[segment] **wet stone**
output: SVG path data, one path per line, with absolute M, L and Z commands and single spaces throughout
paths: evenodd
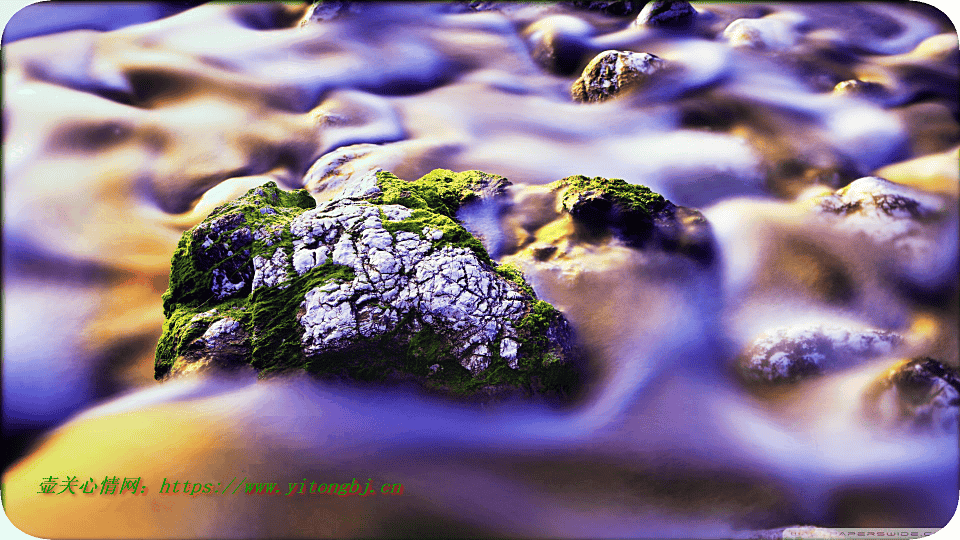
M 636 19 L 635 24 L 639 26 L 648 26 L 660 28 L 681 29 L 689 27 L 696 17 L 697 13 L 690 3 L 685 1 L 663 0 L 657 0 L 646 4 Z
M 346 0 L 321 0 L 313 2 L 310 7 L 307 14 L 301 22 L 299 26 L 304 26 L 311 23 L 321 23 L 333 20 L 346 14 L 359 12 L 359 7 L 353 2 Z
M 857 180 L 833 193 L 813 198 L 811 202 L 819 217 L 837 230 L 849 236 L 852 242 L 866 240 L 868 247 L 882 252 L 893 264 L 892 268 L 906 279 L 926 287 L 936 288 L 956 280 L 956 248 L 950 249 L 948 238 L 955 235 L 957 215 L 943 198 L 876 177 L 865 177 Z
M 641 85 L 652 75 L 664 68 L 665 64 L 664 60 L 652 54 L 627 51 L 608 50 L 600 53 L 585 67 L 581 75 L 571 86 L 571 97 L 577 102 L 602 102 Z
M 549 72 L 565 76 L 575 74 L 593 51 L 588 41 L 593 29 L 589 24 L 575 17 L 564 15 L 553 15 L 544 18 L 531 25 L 525 32 L 532 57 L 539 65 Z
M 653 248 L 687 255 L 707 266 L 714 261 L 715 250 L 712 230 L 708 222 L 698 210 L 676 205 L 644 186 L 629 183 L 621 179 L 589 178 L 582 176 L 572 176 L 553 183 L 553 188 L 558 194 L 559 204 L 562 209 L 568 212 L 577 224 L 594 235 L 609 231 L 616 235 L 629 246 L 640 248 Z M 547 258 L 553 253 L 540 248 L 533 254 L 539 259 Z
M 819 210 L 841 216 L 858 215 L 874 219 L 891 218 L 895 219 L 904 218 L 916 220 L 932 217 L 938 213 L 941 205 L 936 199 L 911 188 L 877 177 L 865 177 L 855 181 L 834 193 L 819 200 Z
M 224 370 L 234 370 L 242 368 L 246 365 L 251 351 L 249 336 L 240 323 L 229 317 L 223 317 L 212 322 L 206 321 L 209 325 L 201 336 L 186 344 L 171 373 L 173 377 L 209 371 L 213 369 Z M 216 310 L 202 314 L 207 318 L 216 316 Z M 203 320 L 197 317 L 195 323 L 203 327 Z
M 777 328 L 759 336 L 736 360 L 737 370 L 744 381 L 750 383 L 793 383 L 869 359 L 891 354 L 902 342 L 902 337 L 895 333 L 882 330 L 853 330 L 840 327 L 815 325 Z
M 724 30 L 722 35 L 732 46 L 753 49 L 761 51 L 772 51 L 776 52 L 785 51 L 797 44 L 802 35 L 794 28 L 798 21 L 783 17 L 777 18 L 738 19 L 730 23 Z M 813 67 L 806 64 L 800 64 L 801 71 L 808 70 Z
M 882 84 L 875 82 L 855 79 L 839 82 L 834 88 L 833 92 L 838 95 L 848 95 L 860 97 L 878 99 L 887 97 L 888 92 Z
M 931 434 L 956 434 L 958 430 L 958 415 L 960 411 L 960 376 L 955 368 L 927 356 L 898 362 L 875 381 L 866 392 L 864 399 L 864 412 L 871 421 L 880 422 L 892 427 Z

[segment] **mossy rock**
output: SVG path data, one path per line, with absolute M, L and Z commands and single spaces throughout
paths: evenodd
M 457 209 L 473 200 L 502 194 L 509 183 L 505 178 L 473 170 L 460 173 L 438 169 L 411 183 L 388 172 L 375 171 L 320 208 L 305 190 L 285 192 L 270 182 L 219 208 L 195 228 L 185 232 L 174 254 L 169 291 L 164 294 L 165 326 L 157 351 L 155 376 L 159 379 L 203 369 L 251 366 L 262 375 L 303 370 L 319 376 L 358 381 L 414 381 L 429 389 L 463 397 L 521 393 L 571 397 L 579 385 L 579 358 L 570 327 L 562 313 L 538 298 L 517 268 L 493 262 L 481 243 L 456 218 Z
M 700 212 L 695 209 L 676 205 L 646 186 L 629 183 L 622 179 L 612 179 L 574 175 L 555 182 L 551 187 L 557 192 L 560 208 L 569 213 L 577 225 L 590 235 L 615 234 L 630 246 L 639 248 L 654 247 L 670 252 L 677 252 L 691 257 L 702 264 L 709 265 L 714 261 L 714 241 L 710 225 Z

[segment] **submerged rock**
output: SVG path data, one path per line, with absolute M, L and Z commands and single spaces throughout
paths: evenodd
M 956 433 L 958 429 L 958 416 L 960 412 L 960 377 L 957 370 L 932 358 L 921 357 L 899 362 L 877 379 L 866 392 L 864 402 L 866 415 L 872 420 L 910 429 L 930 433 Z
M 799 21 L 793 20 L 789 17 L 782 16 L 778 17 L 767 17 L 756 19 L 737 19 L 730 23 L 724 30 L 722 35 L 732 46 L 748 48 L 765 51 L 785 51 L 797 44 L 801 37 L 800 33 L 795 29 Z
M 639 26 L 650 26 L 662 28 L 682 29 L 691 25 L 696 17 L 697 13 L 690 3 L 682 0 L 656 0 L 646 4 L 636 19 L 635 24 Z
M 737 369 L 744 380 L 751 383 L 787 383 L 796 382 L 854 362 L 890 354 L 902 341 L 902 337 L 896 333 L 880 330 L 851 330 L 839 327 L 819 326 L 779 327 L 760 336 L 737 358 Z
M 462 0 L 456 4 L 466 10 L 481 12 L 498 10 L 504 2 L 498 0 L 490 1 L 468 0 Z
M 580 78 L 575 81 L 571 88 L 571 95 L 574 100 L 581 102 L 601 102 L 638 86 L 651 75 L 661 70 L 666 62 L 653 54 L 624 51 L 608 50 L 600 53 L 585 67 Z
M 939 197 L 877 177 L 864 177 L 832 193 L 813 198 L 811 202 L 815 211 L 835 227 L 857 239 L 865 240 L 888 253 L 888 257 L 896 271 L 915 284 L 933 288 L 955 283 L 958 253 L 956 244 L 957 214 Z
M 542 18 L 529 26 L 524 32 L 533 60 L 549 72 L 566 76 L 575 74 L 582 64 L 582 60 L 592 53 L 588 41 L 594 30 L 590 25 L 580 19 L 567 15 L 551 15 Z
M 476 171 L 457 173 L 439 169 L 411 183 L 387 172 L 374 171 L 319 208 L 304 189 L 288 193 L 269 183 L 215 210 L 204 222 L 184 234 L 174 256 L 169 290 L 164 294 L 165 327 L 157 350 L 156 378 L 214 367 L 251 365 L 262 374 L 303 369 L 312 373 L 360 380 L 411 379 L 435 390 L 461 395 L 528 392 L 567 396 L 576 384 L 575 353 L 570 326 L 560 312 L 538 298 L 517 269 L 493 262 L 479 241 L 455 220 L 458 207 L 474 199 L 499 195 L 509 183 L 505 178 Z
M 881 83 L 856 79 L 841 81 L 835 85 L 833 92 L 838 95 L 849 95 L 877 99 L 888 97 L 889 93 L 887 89 Z
M 498 12 L 506 15 L 510 15 L 532 9 L 540 13 L 554 11 L 555 6 L 554 3 L 542 2 L 503 0 L 479 1 L 481 0 L 459 0 L 447 6 L 456 13 L 469 12 Z
M 592 178 L 579 175 L 565 178 L 551 185 L 558 193 L 560 207 L 569 213 L 575 222 L 594 234 L 610 230 L 631 247 L 655 246 L 666 251 L 678 252 L 688 255 L 705 264 L 711 263 L 714 258 L 713 235 L 709 224 L 698 210 L 675 205 L 645 186 L 632 184 L 620 179 Z
M 908 187 L 900 185 L 879 177 L 865 177 L 857 180 L 829 195 L 817 199 L 819 211 L 843 218 L 845 226 L 856 229 L 879 241 L 885 241 L 900 236 L 909 235 L 909 222 L 920 223 L 936 217 L 942 211 L 942 204 L 934 197 Z

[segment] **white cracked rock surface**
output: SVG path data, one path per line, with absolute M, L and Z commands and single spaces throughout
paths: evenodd
M 256 289 L 263 286 L 275 286 L 287 281 L 286 267 L 289 261 L 289 257 L 279 246 L 274 252 L 273 256 L 269 259 L 259 256 L 253 257 L 254 274 L 252 285 L 252 289 Z
M 216 348 L 223 341 L 233 339 L 242 332 L 242 327 L 239 322 L 231 318 L 227 317 L 214 321 L 200 338 L 211 348 Z
M 328 261 L 353 268 L 356 277 L 350 282 L 330 282 L 309 291 L 301 305 L 300 323 L 304 329 L 302 340 L 304 352 L 310 356 L 343 349 L 360 340 L 381 335 L 408 324 L 411 332 L 420 331 L 422 322 L 447 332 L 462 365 L 476 375 L 492 363 L 494 349 L 515 370 L 518 366 L 518 334 L 516 325 L 525 314 L 525 296 L 517 286 L 499 277 L 469 249 L 447 245 L 437 249 L 433 243 L 444 235 L 441 230 L 427 226 L 419 234 L 399 230 L 393 235 L 383 227 L 383 220 L 399 221 L 411 217 L 412 211 L 400 205 L 375 205 L 364 201 L 341 198 L 304 213 L 293 220 L 290 230 L 294 238 L 293 266 L 300 275 Z

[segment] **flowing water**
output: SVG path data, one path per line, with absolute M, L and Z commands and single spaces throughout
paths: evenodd
M 6 512 L 21 529 L 41 537 L 259 537 L 489 535 L 549 537 L 731 537 L 788 525 L 939 527 L 951 518 L 958 504 L 958 433 L 918 433 L 865 418 L 861 400 L 873 380 L 900 358 L 925 355 L 957 367 L 958 44 L 956 31 L 941 14 L 920 4 L 696 4 L 697 24 L 682 32 L 635 26 L 632 19 L 553 4 L 521 4 L 474 10 L 465 3 L 378 4 L 347 7 L 332 20 L 301 23 L 309 7 L 297 4 L 206 4 L 157 20 L 137 10 L 125 28 L 72 29 L 6 43 L 3 85 L 3 423 L 14 453 L 4 474 Z M 435 168 L 491 171 L 514 182 L 506 200 L 467 208 L 460 216 L 496 259 L 520 264 L 539 295 L 566 313 L 588 355 L 590 379 L 581 398 L 565 407 L 520 400 L 480 407 L 457 404 L 406 388 L 351 387 L 296 376 L 260 381 L 248 377 L 153 381 L 153 365 L 171 256 L 181 234 L 219 204 L 271 179 L 287 189 L 306 187 L 321 201 L 376 166 L 411 180 Z M 571 174 L 624 178 L 705 213 L 717 241 L 717 262 L 707 268 L 681 256 L 629 248 L 614 239 L 585 239 L 567 234 L 544 185 Z M 773 328 L 812 323 L 896 331 L 907 343 L 896 351 L 775 392 L 751 392 L 736 376 L 732 363 L 756 336 Z M 872 174 L 919 189 L 942 210 L 929 250 L 895 263 L 889 247 L 828 224 L 810 209 L 809 198 Z M 673 66 L 657 83 L 604 103 L 574 103 L 568 88 L 592 56 L 609 49 L 654 53 Z M 107 476 L 143 477 L 144 496 L 36 494 L 46 476 L 102 479 Z M 162 479 L 226 485 L 233 477 L 281 484 L 284 496 L 160 496 Z M 366 498 L 287 494 L 289 482 L 348 482 L 403 483 L 404 495 Z M 560 239 L 568 256 L 543 262 L 530 255 L 530 245 Z M 881 95 L 842 94 L 833 86 L 854 78 L 882 84 Z

